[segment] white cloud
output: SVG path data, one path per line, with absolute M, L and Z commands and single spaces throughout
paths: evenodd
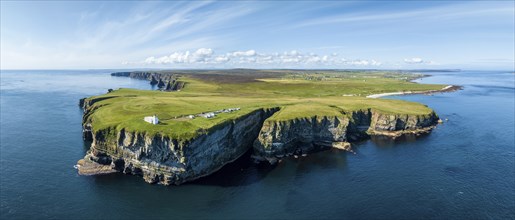
M 383 64 L 380 62 L 375 60 L 371 60 L 371 65 L 376 66 L 380 66 Z
M 254 50 L 250 50 L 246 51 L 237 51 L 227 54 L 230 56 L 236 57 L 245 56 L 254 56 L 256 55 L 256 51 Z
M 382 63 L 373 59 L 371 60 L 367 60 L 361 59 L 349 60 L 343 59 L 338 63 L 344 64 L 342 65 L 359 66 L 368 66 L 372 67 L 372 66 L 376 67 L 377 66 L 381 66 L 382 64 Z
M 415 58 L 408 58 L 404 59 L 404 63 L 411 64 L 418 64 L 435 65 L 439 65 L 436 62 L 432 61 L 427 61 L 423 59 L 418 57 L 413 57 Z
M 299 52 L 295 50 L 292 50 L 289 54 L 293 56 L 298 56 L 299 54 Z
M 223 56 L 219 56 L 214 59 L 215 63 L 225 63 L 229 61 L 230 59 L 230 58 Z
M 321 67 L 325 66 L 332 67 L 338 67 L 353 66 L 366 67 L 379 66 L 383 63 L 375 60 L 357 59 L 346 59 L 341 57 L 337 54 L 333 53 L 326 55 L 320 55 L 313 53 L 304 53 L 294 50 L 284 52 L 264 53 L 259 53 L 254 50 L 240 51 L 236 51 L 219 55 L 211 48 L 199 48 L 193 52 L 185 51 L 174 52 L 167 56 L 158 57 L 150 56 L 140 63 L 149 65 L 160 64 L 171 64 L 194 65 L 199 68 L 198 64 L 204 64 L 215 65 L 222 64 L 235 67 L 246 66 L 255 66 L 257 65 L 269 67 Z M 130 64 L 138 64 L 129 62 L 124 62 Z
M 154 63 L 156 59 L 154 58 L 156 57 L 152 56 L 147 58 L 146 57 L 145 61 L 142 62 L 149 64 L 152 63 Z M 124 61 L 127 62 L 128 64 L 128 61 Z
M 404 59 L 404 62 L 406 63 L 413 64 L 422 63 L 425 61 L 421 58 L 417 57 L 412 57 L 414 58 L 408 58 Z
M 404 59 L 404 62 L 410 64 L 419 64 L 424 62 L 424 60 L 423 59 L 418 57 L 413 57 L 415 58 L 408 58 Z
M 223 57 L 217 57 L 213 58 L 213 50 L 210 48 L 200 48 L 193 52 L 188 51 L 180 52 L 174 52 L 167 56 L 162 56 L 157 58 L 153 56 L 147 58 L 142 62 L 145 64 L 166 64 L 187 63 L 207 63 L 213 60 L 217 62 L 226 62 L 226 59 Z
M 210 48 L 199 48 L 201 49 L 196 50 L 194 54 L 197 56 L 207 57 L 212 55 L 213 54 L 213 50 Z

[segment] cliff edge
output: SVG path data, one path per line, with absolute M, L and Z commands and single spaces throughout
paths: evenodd
M 357 111 L 347 112 L 342 116 L 316 116 L 298 119 L 286 120 L 274 120 L 271 116 L 280 111 L 280 107 L 259 109 L 219 124 L 199 135 L 187 140 L 176 138 L 161 134 L 151 134 L 144 132 L 133 131 L 123 128 L 110 127 L 94 130 L 91 121 L 91 115 L 102 105 L 93 105 L 105 99 L 87 99 L 82 101 L 84 110 L 83 125 L 83 139 L 93 142 L 87 154 L 77 165 L 80 174 L 86 175 L 105 174 L 115 172 L 142 176 L 146 182 L 166 185 L 179 184 L 197 179 L 215 172 L 225 165 L 235 160 L 251 149 L 254 151 L 254 158 L 263 159 L 273 164 L 283 157 L 308 153 L 333 147 L 344 150 L 352 151 L 350 143 L 368 138 L 371 135 L 384 135 L 394 137 L 409 133 L 415 134 L 428 132 L 437 124 L 438 118 L 434 112 L 424 115 L 406 115 L 388 114 L 372 109 L 365 109 Z
M 408 81 L 415 76 L 394 72 L 318 70 L 238 70 L 140 71 L 112 73 L 112 76 L 128 77 L 148 81 L 162 90 L 179 92 L 162 92 L 145 90 L 125 89 L 110 90 L 107 94 L 81 99 L 80 104 L 84 112 L 82 126 L 84 139 L 92 143 L 87 155 L 76 164 L 80 175 L 91 175 L 118 172 L 142 176 L 147 182 L 167 185 L 184 183 L 211 174 L 251 150 L 254 159 L 274 163 L 287 156 L 302 155 L 329 148 L 352 151 L 352 143 L 375 135 L 388 136 L 394 138 L 404 134 L 416 134 L 428 132 L 438 123 L 438 117 L 433 110 L 423 104 L 399 100 L 366 98 L 371 94 L 414 93 L 445 90 L 451 88 L 445 85 L 419 84 Z M 149 116 L 157 120 L 148 121 Z

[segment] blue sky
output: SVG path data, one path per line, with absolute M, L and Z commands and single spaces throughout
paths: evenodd
M 478 1 L 427 1 L 315 2 L 251 2 L 247 1 L 225 2 L 200 1 L 189 2 L 9 2 L 1 1 L 1 69 L 80 69 L 113 68 L 323 68 L 433 69 L 450 68 L 475 69 L 514 69 L 515 51 L 515 1 L 484 2 Z

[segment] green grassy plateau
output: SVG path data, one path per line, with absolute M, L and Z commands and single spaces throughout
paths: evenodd
M 258 109 L 278 107 L 281 109 L 267 120 L 273 120 L 277 121 L 318 116 L 336 116 L 345 117 L 345 112 L 371 108 L 381 112 L 402 115 L 424 115 L 433 111 L 422 104 L 397 100 L 365 98 L 366 95 L 390 92 L 440 90 L 446 85 L 417 84 L 409 81 L 422 75 L 417 75 L 395 72 L 351 71 L 330 71 L 248 70 L 239 70 L 236 74 L 234 69 L 225 73 L 221 71 L 211 72 L 210 71 L 177 73 L 180 81 L 186 82 L 186 86 L 180 91 L 170 92 L 127 89 L 119 89 L 107 94 L 88 98 L 92 100 L 103 100 L 95 102 L 92 107 L 94 109 L 87 117 L 94 130 L 112 128 L 154 134 L 158 133 L 181 140 L 187 140 L 206 132 L 217 125 L 229 122 Z M 228 108 L 241 108 L 241 110 L 229 113 L 221 113 L 212 118 L 197 117 L 190 119 L 185 116 L 215 111 Z M 143 117 L 155 114 L 160 118 L 160 124 L 154 125 L 144 122 Z

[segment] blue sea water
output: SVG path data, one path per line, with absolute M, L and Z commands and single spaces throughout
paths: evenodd
M 483 219 L 515 219 L 515 74 L 508 72 L 479 71 L 435 72 L 432 77 L 420 79 L 421 83 L 463 84 L 464 89 L 453 93 L 387 97 L 424 103 L 435 110 L 441 118 L 449 120 L 427 135 L 397 139 L 374 138 L 354 145 L 356 154 L 333 150 L 323 151 L 306 157 L 286 159 L 276 167 L 256 166 L 243 158 L 209 177 L 180 186 L 149 185 L 139 177 L 120 174 L 101 176 L 78 176 L 73 166 L 84 155 L 90 143 L 83 143 L 81 135 L 81 111 L 77 104 L 80 98 L 104 93 L 110 88 L 124 87 L 150 89 L 148 82 L 110 76 L 108 71 L 1 71 L 0 91 L 0 219 L 50 218 L 57 219 L 93 219 L 102 218 L 125 219 L 203 219 L 207 218 L 258 219 Z

